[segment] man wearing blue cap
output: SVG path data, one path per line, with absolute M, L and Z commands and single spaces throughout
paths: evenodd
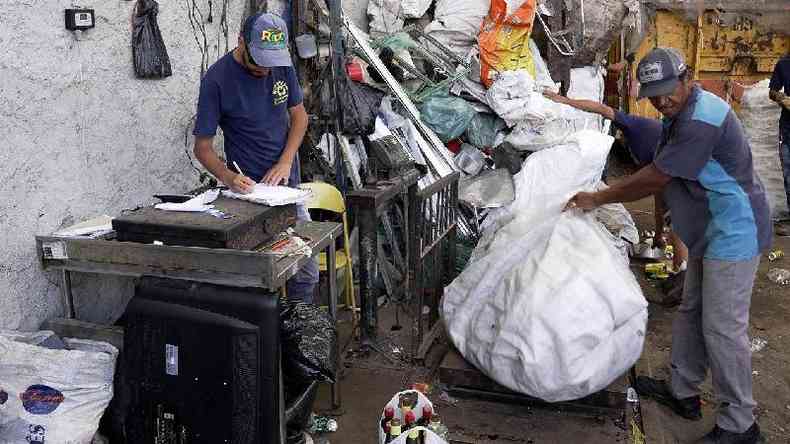
M 568 203 L 567 207 L 588 210 L 607 203 L 635 201 L 661 191 L 672 213 L 673 227 L 689 249 L 689 260 L 682 302 L 673 324 L 671 363 L 671 383 L 642 376 L 635 381 L 637 391 L 667 405 L 686 419 L 700 419 L 700 387 L 709 367 L 719 404 L 715 428 L 697 443 L 763 443 L 753 412 L 756 404 L 752 396 L 751 350 L 748 336 L 749 312 L 753 285 L 761 253 L 769 248 L 772 236 L 769 208 L 763 185 L 754 171 L 750 147 L 737 116 L 726 102 L 695 85 L 681 55 L 672 48 L 655 48 L 639 62 L 637 73 L 641 86 L 639 96 L 647 98 L 664 117 L 661 140 L 652 163 L 631 176 L 602 191 L 577 193 Z
M 196 121 L 194 130 L 195 140 L 194 153 L 203 166 L 228 187 L 239 193 L 249 193 L 257 182 L 273 185 L 287 184 L 292 187 L 299 184 L 300 176 L 297 152 L 307 128 L 308 119 L 303 103 L 303 94 L 293 67 L 288 47 L 287 25 L 279 16 L 260 12 L 245 19 L 236 49 L 221 58 L 209 68 L 201 82 Z M 287 287 L 289 299 L 312 302 L 314 286 L 318 281 L 318 269 L 316 260 L 311 260 L 289 281 Z M 222 161 L 213 151 L 213 141 L 218 125 L 223 131 L 226 162 Z M 297 216 L 300 220 L 310 220 L 305 206 L 298 205 Z M 241 171 L 233 171 L 230 167 L 236 163 Z

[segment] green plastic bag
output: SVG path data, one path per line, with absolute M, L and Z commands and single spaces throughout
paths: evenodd
M 443 96 L 433 96 L 426 99 L 420 107 L 421 117 L 422 121 L 435 132 L 438 137 L 445 143 L 458 137 L 463 134 L 476 114 L 475 109 L 466 101 L 458 97 L 445 95 Z

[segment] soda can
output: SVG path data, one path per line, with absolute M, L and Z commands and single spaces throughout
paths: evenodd
M 666 273 L 667 269 L 667 265 L 663 261 L 658 263 L 650 263 L 645 265 L 645 272 L 649 274 L 653 274 Z
M 771 262 L 775 261 L 783 257 L 784 257 L 784 252 L 781 250 L 777 249 L 777 250 L 770 251 L 768 255 L 768 260 Z
M 664 250 L 664 254 L 667 259 L 673 259 L 674 255 L 674 249 L 672 245 L 667 245 Z

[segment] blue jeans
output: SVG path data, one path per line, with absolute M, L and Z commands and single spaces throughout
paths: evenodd
M 317 258 L 313 257 L 291 278 L 287 281 L 286 286 L 288 300 L 295 302 L 301 302 L 314 303 L 314 292 L 316 284 L 319 282 L 319 271 Z M 297 205 L 297 221 L 310 221 L 310 215 L 304 205 Z
M 790 126 L 782 129 L 780 137 L 781 141 L 780 148 L 780 156 L 781 164 L 783 169 L 784 185 L 788 207 L 790 210 Z

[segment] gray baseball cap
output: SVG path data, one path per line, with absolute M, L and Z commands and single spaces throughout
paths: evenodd
M 274 14 L 264 13 L 258 13 L 247 18 L 244 23 L 242 35 L 249 52 L 255 64 L 267 68 L 271 67 L 292 66 L 292 60 L 288 48 L 288 29 L 282 18 Z
M 685 72 L 687 68 L 683 57 L 680 52 L 673 48 L 655 48 L 643 58 L 639 62 L 637 70 L 637 77 L 640 84 L 640 88 L 638 98 L 661 96 L 671 94 L 679 84 L 681 74 Z

